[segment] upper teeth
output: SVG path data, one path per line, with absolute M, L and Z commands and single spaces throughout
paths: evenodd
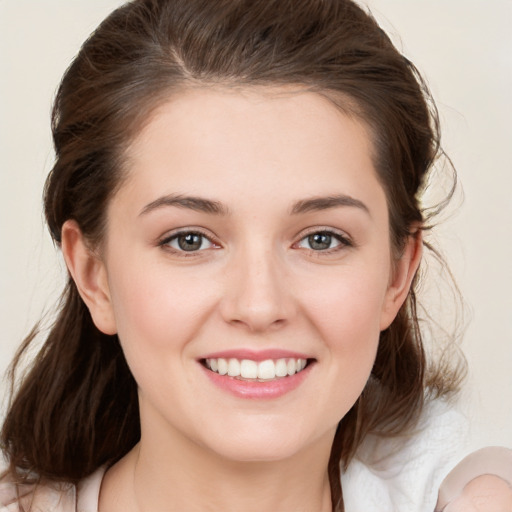
M 227 359 L 223 358 L 206 359 L 206 366 L 213 371 L 222 375 L 227 375 L 233 377 L 240 377 L 246 379 L 261 379 L 265 380 L 294 375 L 304 369 L 307 363 L 306 359 L 302 359 L 284 358 L 275 360 L 269 359 L 259 362 L 248 359 L 241 360 L 234 358 Z

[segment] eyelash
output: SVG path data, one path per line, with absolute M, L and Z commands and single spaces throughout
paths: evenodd
M 323 255 L 332 254 L 337 252 L 346 248 L 354 247 L 354 243 L 346 234 L 336 231 L 331 228 L 319 228 L 317 227 L 302 235 L 299 241 L 293 245 L 300 248 L 298 245 L 305 241 L 311 242 L 310 237 L 317 235 L 321 235 L 330 237 L 331 241 L 334 240 L 338 242 L 338 245 L 324 249 L 316 249 L 304 247 L 303 248 L 309 251 L 316 256 L 320 257 Z
M 214 240 L 212 236 L 205 233 L 198 229 L 189 229 L 176 232 L 164 238 L 158 242 L 159 246 L 182 257 L 193 257 L 206 250 L 213 248 L 221 248 L 220 244 Z M 300 239 L 292 245 L 293 248 L 304 249 L 318 257 L 329 254 L 335 253 L 346 248 L 353 247 L 354 245 L 351 239 L 345 235 L 330 228 L 315 228 L 302 235 Z M 301 247 L 300 244 L 305 241 L 311 243 L 311 238 L 316 235 L 322 235 L 330 238 L 330 243 L 333 239 L 338 242 L 338 245 L 324 249 L 314 249 L 311 247 Z M 195 236 L 202 238 L 200 246 L 197 250 L 188 251 L 182 248 L 170 246 L 172 242 L 177 241 L 182 237 Z M 205 240 L 212 246 L 205 248 L 201 248 Z
M 208 235 L 199 229 L 196 228 L 192 229 L 188 229 L 179 231 L 167 236 L 158 242 L 158 246 L 182 257 L 194 257 L 199 253 L 212 248 L 219 248 L 220 244 L 215 241 L 211 235 Z M 200 247 L 196 250 L 188 251 L 182 248 L 176 247 L 172 247 L 170 244 L 174 241 L 178 241 L 181 237 L 185 237 L 187 236 L 194 236 L 201 237 L 201 247 L 206 240 L 212 246 L 205 249 Z

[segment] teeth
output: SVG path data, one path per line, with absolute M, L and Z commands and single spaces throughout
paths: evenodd
M 236 377 L 236 376 L 240 375 L 240 362 L 236 359 L 229 359 L 228 366 L 228 370 L 227 372 L 228 376 Z
M 306 367 L 307 361 L 306 359 L 283 358 L 275 360 L 270 359 L 258 362 L 247 359 L 239 360 L 235 358 L 225 359 L 221 357 L 216 359 L 206 359 L 206 366 L 211 370 L 221 375 L 227 375 L 233 377 L 238 377 L 243 379 L 260 380 L 270 380 L 293 375 L 301 371 Z
M 243 378 L 252 379 L 258 378 L 258 363 L 254 361 L 245 359 L 241 361 L 240 368 L 240 374 Z
M 287 364 L 287 371 L 288 375 L 292 375 L 296 373 L 297 369 L 297 362 L 295 361 L 296 360 L 290 359 Z
M 221 375 L 226 375 L 228 371 L 228 364 L 226 360 L 227 359 L 219 358 L 217 361 L 218 368 L 217 372 Z M 209 367 L 214 371 L 213 368 L 213 364 Z
M 266 360 L 258 363 L 258 379 L 275 379 L 275 365 L 274 361 L 270 360 Z
M 287 364 L 286 360 L 284 359 L 280 359 L 276 362 L 275 369 L 275 375 L 278 377 L 284 377 L 288 375 Z

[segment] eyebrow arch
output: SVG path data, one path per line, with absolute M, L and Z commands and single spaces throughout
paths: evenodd
M 291 214 L 299 214 L 328 209 L 339 207 L 353 207 L 358 208 L 370 215 L 369 208 L 361 201 L 347 195 L 339 194 L 340 195 L 335 195 L 323 197 L 315 197 L 299 201 L 294 204 L 291 210 Z
M 227 208 L 220 202 L 204 198 L 193 196 L 187 196 L 179 194 L 170 194 L 159 198 L 146 205 L 139 215 L 144 215 L 159 208 L 171 206 L 181 208 L 190 209 L 195 211 L 218 215 L 226 215 L 229 213 Z

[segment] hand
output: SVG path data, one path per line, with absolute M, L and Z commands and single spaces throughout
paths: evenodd
M 489 447 L 477 451 L 468 456 L 453 469 L 441 484 L 436 508 L 436 512 L 512 512 L 512 450 L 501 447 Z

